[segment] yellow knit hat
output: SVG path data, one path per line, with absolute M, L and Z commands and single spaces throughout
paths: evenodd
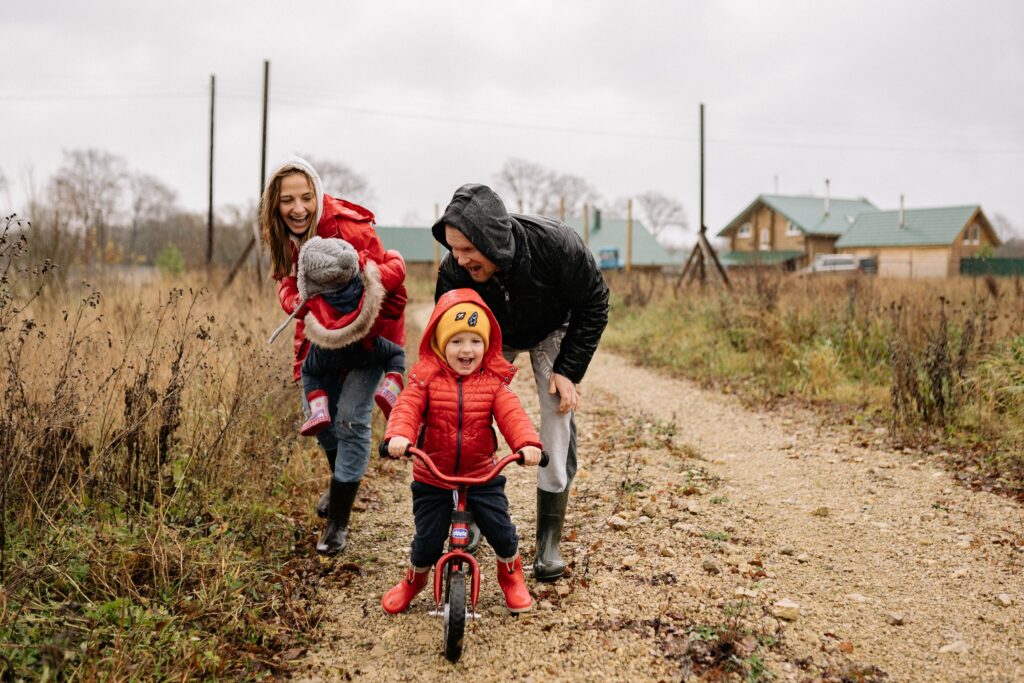
M 465 302 L 454 305 L 443 314 L 436 324 L 434 337 L 432 341 L 433 350 L 442 358 L 444 358 L 444 348 L 451 338 L 462 332 L 472 332 L 480 335 L 484 342 L 485 351 L 489 343 L 490 322 L 486 312 L 479 306 L 473 303 Z

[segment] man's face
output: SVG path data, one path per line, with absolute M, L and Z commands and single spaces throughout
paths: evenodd
M 499 269 L 495 264 L 477 250 L 468 239 L 458 230 L 449 225 L 445 227 L 445 234 L 446 240 L 451 249 L 452 254 L 459 266 L 466 270 L 474 282 L 483 283 L 490 279 Z

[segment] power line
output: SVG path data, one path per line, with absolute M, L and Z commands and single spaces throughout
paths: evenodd
M 409 112 L 401 112 L 378 108 L 307 101 L 285 97 L 271 98 L 274 103 L 290 107 L 333 110 L 365 115 L 455 124 L 588 135 L 594 136 L 690 143 L 696 142 L 695 137 L 666 133 L 618 130 L 591 126 L 558 125 L 554 124 Z M 707 144 L 731 146 L 753 146 L 792 149 L 871 152 L 904 152 L 974 154 L 1024 154 L 1024 149 L 1011 147 L 994 148 L 988 147 L 954 146 L 886 145 L 796 142 L 742 138 L 720 138 L 708 137 Z M 137 100 L 206 98 L 207 94 L 202 88 L 184 90 L 140 92 L 14 93 L 0 94 L 0 101 L 123 100 Z M 813 126 L 776 122 L 759 122 L 750 120 L 746 125 L 770 127 L 786 127 L 813 132 Z M 256 97 L 236 88 L 235 92 L 220 92 L 223 99 L 250 101 Z M 676 124 L 686 123 L 681 118 Z

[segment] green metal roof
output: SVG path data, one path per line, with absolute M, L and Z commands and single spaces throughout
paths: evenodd
M 653 266 L 682 265 L 685 255 L 680 252 L 671 252 L 661 245 L 639 220 L 634 219 L 632 230 L 633 241 L 631 256 L 631 266 Z M 594 230 L 592 219 L 588 237 L 589 247 L 595 258 L 599 259 L 598 250 L 609 247 L 617 248 L 619 258 L 624 262 L 626 258 L 627 219 L 611 218 L 602 215 L 600 229 Z M 568 217 L 563 221 L 583 237 L 583 222 L 581 217 Z
M 836 248 L 901 246 L 950 245 L 981 208 L 977 205 L 904 210 L 904 227 L 899 226 L 899 211 L 883 211 L 862 214 L 850 228 L 836 243 Z
M 408 263 L 433 262 L 435 242 L 429 227 L 407 227 L 377 225 L 376 230 L 385 248 L 398 250 Z M 650 266 L 679 265 L 683 263 L 686 254 L 671 252 L 661 245 L 639 220 L 633 220 L 632 266 Z M 589 247 L 595 258 L 599 259 L 598 250 L 608 247 L 617 248 L 619 257 L 624 263 L 626 256 L 627 219 L 609 218 L 602 216 L 600 229 L 595 231 L 592 224 L 589 234 Z M 565 223 L 582 236 L 582 218 L 566 218 Z M 446 251 L 442 246 L 440 256 L 444 256 Z
M 719 260 L 724 267 L 737 266 L 766 265 L 775 265 L 783 263 L 789 260 L 804 256 L 804 252 L 800 251 L 731 251 L 720 255 Z
M 393 249 L 399 251 L 408 263 L 424 262 L 432 263 L 434 259 L 434 241 L 430 228 L 426 226 L 416 227 L 382 226 L 376 225 L 375 229 L 385 249 Z M 446 251 L 442 248 L 440 256 Z
M 841 235 L 845 233 L 856 218 L 862 214 L 879 210 L 866 199 L 829 199 L 829 215 L 824 214 L 824 197 L 767 195 L 760 195 L 719 232 L 718 236 L 724 236 L 744 222 L 750 212 L 759 204 L 763 204 L 795 224 L 805 235 Z

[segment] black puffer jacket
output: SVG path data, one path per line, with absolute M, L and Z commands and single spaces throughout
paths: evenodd
M 581 382 L 608 321 L 609 291 L 593 256 L 573 230 L 557 220 L 543 216 L 508 214 L 500 198 L 486 185 L 467 184 L 458 189 L 443 215 L 433 227 L 434 238 L 446 247 L 445 226 L 450 225 L 463 233 L 476 249 L 498 266 L 499 271 L 485 283 L 475 283 L 449 252 L 440 264 L 434 299 L 448 290 L 465 287 L 476 290 L 495 314 L 502 329 L 504 344 L 510 348 L 525 349 L 533 346 L 566 323 L 568 328 L 553 370 L 576 383 Z

